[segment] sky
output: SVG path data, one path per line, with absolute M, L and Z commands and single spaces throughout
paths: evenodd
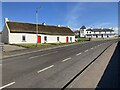
M 72 29 L 74 30 L 79 28 L 83 25 L 85 25 L 87 27 L 99 28 L 103 27 L 108 28 L 114 27 L 117 28 L 118 26 L 118 3 L 116 2 L 2 2 L 2 26 L 0 26 L 0 30 L 2 30 L 4 25 L 4 18 L 8 18 L 9 20 L 21 22 L 25 22 L 36 23 L 36 8 L 38 8 L 38 22 L 41 23 L 45 22 L 48 25 L 57 25 L 68 26 Z

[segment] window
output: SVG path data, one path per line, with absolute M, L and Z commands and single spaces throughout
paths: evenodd
M 70 37 L 70 41 L 72 42 L 72 37 Z
M 59 37 L 57 37 L 57 41 L 59 42 Z
M 47 39 L 47 36 L 44 36 L 44 40 L 46 43 Z
M 26 41 L 25 35 L 22 36 L 22 41 Z

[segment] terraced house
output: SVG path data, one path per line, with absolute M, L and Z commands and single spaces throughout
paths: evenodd
M 76 31 L 78 32 L 74 34 L 78 35 L 78 33 L 80 37 L 94 38 L 112 38 L 116 36 L 116 33 L 115 33 L 113 28 L 87 28 L 84 26 L 83 26 L 79 29 L 81 30 Z
M 60 42 L 62 43 L 75 42 L 75 36 L 73 32 L 70 28 L 61 26 L 51 26 L 43 24 L 38 24 L 38 31 L 36 31 L 36 24 L 28 23 L 21 22 L 17 22 L 9 21 L 6 17 L 5 21 L 4 30 L 3 28 L 2 35 L 2 42 L 5 43 L 11 44 L 26 43 L 37 43 L 35 42 L 42 43 L 60 43 Z

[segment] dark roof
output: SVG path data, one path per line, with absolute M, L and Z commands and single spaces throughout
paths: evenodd
M 80 29 L 85 29 L 87 28 L 83 25 Z
M 102 29 L 88 29 L 85 31 L 89 31 L 98 32 L 106 32 L 113 31 L 115 30 L 104 28 Z
M 79 30 L 75 30 L 74 33 L 79 33 Z
M 41 34 L 56 35 L 74 35 L 73 31 L 69 28 L 67 27 L 65 27 L 51 26 L 39 24 L 38 27 L 38 33 Z M 10 32 L 15 33 L 36 33 L 36 24 L 29 23 L 17 22 L 7 22 L 8 25 L 10 29 Z

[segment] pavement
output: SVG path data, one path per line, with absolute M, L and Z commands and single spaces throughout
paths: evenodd
M 2 65 L 2 87 L 0 87 L 1 89 L 4 88 L 62 88 L 78 73 L 88 64 L 93 60 L 110 45 L 116 42 L 116 40 L 108 40 L 104 41 L 95 41 L 82 44 L 72 45 L 64 47 L 50 49 L 39 51 L 34 52 L 22 55 L 12 56 L 8 58 L 3 58 Z
M 26 49 L 26 48 L 13 45 L 3 44 L 1 44 L 0 47 L 2 47 L 3 51 L 6 52 L 14 51 Z
M 108 82 L 104 82 L 104 83 L 102 81 L 102 84 L 106 84 L 111 83 L 109 82 L 113 79 L 112 78 L 114 78 L 114 83 L 113 83 L 108 87 L 103 86 L 99 83 L 101 83 L 101 80 L 103 75 L 104 77 L 105 71 L 108 65 L 111 60 L 113 54 L 118 44 L 119 43 L 115 43 L 107 49 L 100 57 L 95 60 L 96 61 L 91 64 L 93 65 L 91 65 L 81 74 L 66 88 L 114 88 L 112 87 L 113 85 L 115 89 L 116 88 L 118 88 L 118 86 L 116 87 L 115 84 L 116 82 L 118 85 L 118 80 L 119 79 L 115 79 L 117 77 L 118 78 L 118 74 L 117 73 L 114 77 L 110 78 L 108 79 L 109 75 L 110 77 L 110 72 L 109 74 L 107 77 L 107 80 L 105 81 L 109 81 Z M 113 70 L 111 73 L 113 74 L 114 72 Z M 116 68 L 114 68 L 114 70 L 118 69 Z M 115 66 L 117 63 L 114 63 Z

